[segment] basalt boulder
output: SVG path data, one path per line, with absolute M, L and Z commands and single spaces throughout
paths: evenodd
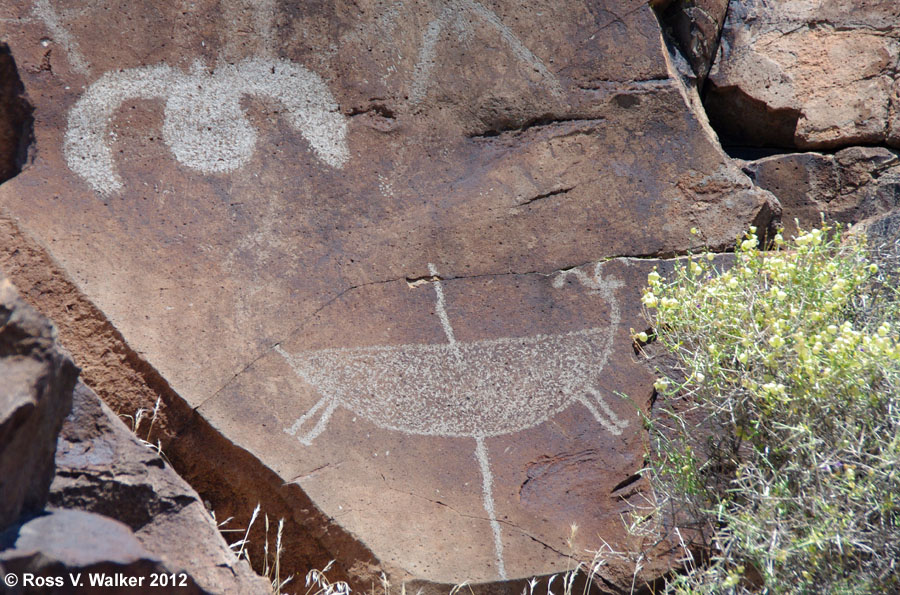
M 144 549 L 127 526 L 102 515 L 78 510 L 50 509 L 44 513 L 14 525 L 0 535 L 0 572 L 4 573 L 5 591 L 11 595 L 49 593 L 86 594 L 99 592 L 121 594 L 132 592 L 186 593 L 191 595 L 208 592 L 199 589 L 190 576 L 184 573 L 173 573 L 156 558 Z
M 743 168 L 759 187 L 766 189 L 778 197 L 782 207 L 782 219 L 786 233 L 793 236 L 799 223 L 800 228 L 809 229 L 820 224 L 823 217 L 829 221 L 850 225 L 888 212 L 900 207 L 900 158 L 897 151 L 879 147 L 852 147 L 830 154 L 813 152 L 781 154 L 745 162 Z
M 768 228 L 781 207 L 728 159 L 668 53 L 655 15 L 645 0 L 584 2 L 554 1 L 242 2 L 204 0 L 185 6 L 146 2 L 0 1 L 13 23 L 8 39 L 35 112 L 35 160 L 0 189 L 0 205 L 42 244 L 167 388 L 183 398 L 191 417 L 165 447 L 227 515 L 229 485 L 275 491 L 289 510 L 287 531 L 316 537 L 294 549 L 299 560 L 314 548 L 336 559 L 334 574 L 365 590 L 384 571 L 389 580 L 439 590 L 467 580 L 488 590 L 522 591 L 515 579 L 558 573 L 607 544 L 631 548 L 620 518 L 645 493 L 637 477 L 645 447 L 639 414 L 649 406 L 653 377 L 633 359 L 629 329 L 642 325 L 638 300 L 650 258 L 730 245 L 750 224 Z M 631 585 L 634 569 L 627 561 L 610 559 L 599 572 L 611 585 Z M 200 440 L 224 445 L 210 457 L 190 456 Z
M 212 593 L 271 593 L 271 585 L 253 572 L 245 560 L 238 560 L 217 529 L 216 523 L 197 493 L 169 467 L 149 443 L 142 442 L 87 386 L 79 382 L 74 392 L 72 411 L 61 428 L 56 455 L 56 475 L 51 486 L 49 501 L 53 507 L 77 509 L 104 515 L 127 525 L 143 548 L 162 563 L 169 573 L 185 573 L 205 591 Z M 135 429 L 142 433 L 150 431 L 151 411 Z M 274 527 L 270 538 L 274 549 Z
M 719 40 L 729 5 L 729 0 L 677 0 L 670 3 L 650 2 L 656 5 L 664 28 L 688 61 L 701 87 L 703 85 L 718 51 Z
M 897 58 L 900 54 L 900 5 L 893 0 L 839 1 L 801 0 L 750 0 L 730 3 L 717 58 L 709 74 L 705 102 L 711 121 L 726 143 L 738 145 L 792 147 L 807 149 L 839 148 L 859 144 L 884 144 L 900 147 L 900 81 Z
M 56 330 L 52 323 L 23 301 L 9 280 L 0 272 L 0 528 L 8 526 L 24 514 L 32 514 L 44 508 L 54 471 L 54 456 L 58 433 L 71 407 L 73 388 L 77 379 L 78 369 L 68 354 L 56 343 Z

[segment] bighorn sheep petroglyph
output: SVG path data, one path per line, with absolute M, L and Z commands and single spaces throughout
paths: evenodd
M 432 281 L 436 296 L 436 311 L 448 343 L 327 349 L 290 354 L 279 345 L 275 347 L 299 377 L 322 394 L 322 398 L 284 431 L 297 437 L 302 444 L 309 445 L 324 431 L 334 411 L 341 405 L 382 428 L 410 434 L 470 438 L 476 441 L 475 455 L 482 475 L 484 505 L 493 529 L 498 575 L 505 577 L 500 526 L 494 510 L 491 469 L 484 439 L 529 429 L 545 421 L 577 402 L 584 406 L 602 427 L 613 435 L 620 435 L 629 422 L 619 418 L 606 402 L 594 383 L 610 357 L 614 335 L 621 318 L 614 290 L 622 285 L 617 279 L 602 279 L 599 262 L 592 277 L 578 269 L 560 272 L 552 284 L 561 289 L 568 274 L 609 302 L 609 325 L 560 334 L 491 339 L 463 342 L 457 340 L 447 315 L 442 281 Z M 437 269 L 429 264 L 430 275 L 437 280 Z

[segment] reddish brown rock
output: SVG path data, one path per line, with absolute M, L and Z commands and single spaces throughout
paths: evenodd
M 211 427 L 302 492 L 295 519 L 317 518 L 313 532 L 356 539 L 335 553 L 342 571 L 364 589 L 380 564 L 392 579 L 440 585 L 469 579 L 486 583 L 564 570 L 603 541 L 627 546 L 619 516 L 629 505 L 616 488 L 632 477 L 644 458 L 638 410 L 647 406 L 651 380 L 632 360 L 628 328 L 641 324 L 636 305 L 647 262 L 615 257 L 668 255 L 703 245 L 726 247 L 752 222 L 766 227 L 779 207 L 727 159 L 672 68 L 654 15 L 645 2 L 546 2 L 364 3 L 197 2 L 191 10 L 148 2 L 0 3 L 20 24 L 9 37 L 35 110 L 36 160 L 0 190 L 0 203 L 42 242 L 134 348 Z M 612 562 L 602 572 L 615 584 L 630 584 L 632 569 Z M 572 552 L 565 543 L 572 521 L 583 527 Z M 49 40 L 51 71 L 37 69 L 47 51 L 39 40 Z M 375 562 L 350 559 L 348 552 L 370 552 Z
M 383 562 L 437 582 L 452 582 L 462 575 L 479 582 L 495 579 L 502 565 L 508 577 L 555 572 L 560 557 L 599 547 L 594 535 L 630 548 L 634 545 L 615 520 L 630 510 L 629 497 L 623 499 L 619 486 L 640 469 L 644 454 L 639 412 L 647 407 L 653 378 L 633 357 L 628 328 L 642 326 L 638 292 L 655 260 L 617 259 L 550 274 L 493 275 L 411 283 L 404 279 L 355 289 L 329 304 L 268 355 L 255 362 L 200 411 L 219 422 L 225 435 L 241 431 L 246 419 L 260 419 L 264 428 L 245 442 L 252 452 L 267 453 L 280 476 L 303 487 L 327 513 L 356 535 L 369 535 L 367 543 Z M 438 288 L 443 296 L 445 313 L 460 353 L 458 361 L 442 327 Z M 632 572 L 612 562 L 600 573 L 614 583 Z M 573 544 L 567 544 L 572 522 L 581 526 Z M 446 367 L 428 362 L 439 357 L 450 359 Z M 308 451 L 296 458 L 298 440 Z M 477 559 L 485 567 L 479 572 L 472 565 Z M 355 312 L 367 312 L 364 322 Z M 356 489 L 346 478 L 356 478 Z
M 186 573 L 204 590 L 211 593 L 270 593 L 271 587 L 266 580 L 254 574 L 245 561 L 238 561 L 222 537 L 199 497 L 158 455 L 144 444 L 83 384 L 79 382 L 74 393 L 72 410 L 61 430 L 56 457 L 56 475 L 50 491 L 50 504 L 57 507 L 83 510 L 105 515 L 126 524 L 146 551 L 160 561 L 170 573 Z
M 797 153 L 772 156 L 744 163 L 744 169 L 758 186 L 772 192 L 782 204 L 782 219 L 786 234 L 793 235 L 797 229 L 796 219 L 802 228 L 808 229 L 819 224 L 823 215 L 828 221 L 852 224 L 900 207 L 900 156 L 894 151 L 877 147 L 852 147 L 833 154 L 811 153 Z
M 20 299 L 5 277 L 0 282 L 0 402 L 5 402 L 0 429 L 0 484 L 4 520 L 21 520 L 0 545 L 0 566 L 22 578 L 24 571 L 42 578 L 67 576 L 68 571 L 120 573 L 150 580 L 149 573 L 187 573 L 186 583 L 194 589 L 195 578 L 205 593 L 268 593 L 271 589 L 267 582 L 234 557 L 196 493 L 128 430 L 81 382 L 76 385 L 77 370 L 68 355 L 56 343 L 56 327 Z M 127 523 L 136 535 L 105 518 L 61 509 L 31 520 L 49 502 L 53 506 L 98 512 Z M 21 584 L 11 592 L 92 592 L 86 578 L 84 589 L 48 589 L 46 584 Z M 81 553 L 89 551 L 89 562 Z
M 71 407 L 73 388 L 79 371 L 67 353 L 56 344 L 56 330 L 49 321 L 20 299 L 13 285 L 0 272 L 0 528 L 5 528 L 24 514 L 32 514 L 44 508 L 54 471 L 54 456 L 58 432 Z
M 898 58 L 900 54 L 900 5 L 894 0 L 786 1 L 751 0 L 731 3 L 721 40 L 719 55 L 710 72 L 705 102 L 713 124 L 727 143 L 795 147 L 807 149 L 883 143 L 898 147 Z

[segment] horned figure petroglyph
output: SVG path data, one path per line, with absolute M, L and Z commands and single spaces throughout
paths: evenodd
M 341 405 L 385 429 L 417 435 L 474 438 L 476 459 L 482 476 L 483 505 L 491 525 L 499 577 L 506 578 L 501 530 L 494 507 L 492 474 L 485 439 L 532 428 L 579 402 L 607 432 L 619 436 L 629 424 L 610 408 L 594 383 L 609 359 L 620 314 L 614 293 L 621 281 L 601 278 L 599 263 L 591 276 L 578 269 L 560 272 L 552 286 L 562 288 L 569 274 L 609 303 L 609 326 L 557 334 L 457 342 L 445 306 L 443 287 L 433 266 L 429 265 L 436 297 L 436 310 L 448 343 L 329 349 L 290 354 L 279 346 L 274 347 L 300 377 L 323 396 L 286 431 L 308 446 L 324 431 L 335 410 Z M 110 120 L 126 101 L 136 99 L 164 100 L 163 140 L 181 164 L 207 174 L 230 172 L 247 163 L 255 150 L 257 134 L 240 105 L 246 95 L 280 101 L 288 122 L 304 137 L 317 157 L 330 166 L 341 169 L 349 158 L 347 122 L 325 82 L 308 68 L 274 55 L 275 3 L 270 1 L 221 0 L 228 6 L 251 9 L 265 54 L 232 62 L 224 60 L 213 70 L 196 61 L 187 72 L 164 63 L 105 73 L 91 84 L 70 110 L 63 151 L 68 166 L 100 194 L 112 194 L 124 188 L 110 149 Z M 409 93 L 410 104 L 421 104 L 428 92 L 440 38 L 448 28 L 470 36 L 472 16 L 491 27 L 519 61 L 540 75 L 544 85 L 557 99 L 564 94 L 559 79 L 493 12 L 475 0 L 437 0 L 439 7 L 423 33 Z M 75 72 L 90 77 L 90 63 L 79 51 L 78 44 L 48 0 L 35 0 L 33 12 L 64 47 Z M 234 24 L 228 52 L 234 53 L 240 32 Z
M 247 163 L 255 148 L 257 135 L 240 105 L 243 96 L 258 96 L 282 102 L 289 123 L 300 132 L 320 159 L 332 167 L 341 168 L 349 158 L 347 143 L 347 118 L 340 113 L 336 101 L 321 78 L 301 65 L 273 56 L 275 5 L 272 0 L 249 2 L 230 0 L 223 10 L 238 13 L 249 8 L 261 42 L 263 57 L 248 58 L 236 63 L 224 62 L 211 71 L 197 61 L 187 73 L 163 63 L 106 73 L 89 86 L 70 111 L 63 149 L 67 165 L 97 192 L 105 196 L 119 191 L 124 187 L 113 160 L 110 139 L 109 121 L 122 104 L 129 99 L 160 99 L 165 101 L 163 139 L 181 164 L 207 174 L 230 172 Z M 439 41 L 445 29 L 455 29 L 463 36 L 472 35 L 472 16 L 491 26 L 515 57 L 540 75 L 549 91 L 558 98 L 564 94 L 558 78 L 493 12 L 475 0 L 440 0 L 436 17 L 429 22 L 423 33 L 409 93 L 410 104 L 417 105 L 425 98 L 430 84 Z M 87 77 L 90 73 L 89 61 L 81 53 L 78 42 L 65 26 L 65 20 L 47 0 L 35 0 L 32 10 L 65 49 L 73 70 Z M 231 40 L 226 49 L 233 50 L 236 24 L 224 25 Z
M 243 96 L 257 96 L 278 101 L 284 106 L 286 119 L 306 139 L 317 156 L 331 167 L 341 168 L 350 156 L 346 141 L 347 123 L 331 93 L 320 77 L 302 66 L 284 59 L 272 58 L 249 58 L 233 64 L 223 63 L 211 72 L 196 61 L 188 73 L 162 64 L 106 73 L 90 86 L 71 109 L 64 144 L 64 152 L 68 166 L 100 194 L 109 194 L 121 190 L 123 183 L 116 170 L 109 144 L 109 121 L 122 104 L 129 99 L 165 99 L 163 138 L 179 162 L 204 173 L 220 173 L 232 171 L 247 162 L 255 149 L 257 134 L 240 105 Z
M 619 436 L 628 424 L 611 409 L 593 383 L 608 361 L 621 314 L 613 291 L 622 285 L 618 280 L 601 278 L 601 266 L 598 262 L 592 277 L 578 269 L 560 272 L 553 282 L 553 287 L 562 288 L 568 274 L 609 302 L 609 325 L 605 328 L 591 328 L 560 334 L 457 342 L 446 311 L 442 284 L 433 265 L 428 265 L 436 295 L 436 311 L 448 343 L 327 349 L 290 354 L 279 345 L 275 347 L 301 379 L 321 393 L 322 398 L 284 431 L 295 436 L 303 445 L 310 445 L 325 429 L 336 407 L 343 406 L 384 429 L 419 435 L 475 438 L 475 455 L 482 474 L 484 505 L 492 526 L 498 574 L 505 579 L 500 526 L 494 511 L 491 468 L 484 439 L 529 429 L 545 421 L 575 403 L 581 403 L 608 432 Z
M 501 20 L 496 14 L 475 0 L 444 0 L 438 16 L 428 24 L 423 34 L 417 63 L 414 69 L 412 86 L 408 97 L 413 105 L 420 103 L 425 98 L 431 77 L 431 72 L 435 60 L 437 43 L 445 28 L 453 27 L 462 35 L 472 35 L 470 20 L 474 16 L 490 25 L 507 45 L 518 60 L 528 65 L 541 75 L 550 91 L 555 97 L 561 97 L 563 93 L 559 80 L 536 55 L 527 48 L 522 42 Z

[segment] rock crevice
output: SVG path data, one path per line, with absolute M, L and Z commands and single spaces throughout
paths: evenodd
M 9 46 L 5 43 L 0 42 L 0 184 L 17 175 L 33 156 L 34 142 L 34 127 L 33 107 L 28 99 Z
M 724 144 L 778 147 L 807 150 L 838 149 L 858 145 L 900 146 L 900 121 L 897 117 L 898 95 L 900 91 L 900 8 L 891 0 L 876 0 L 861 7 L 848 0 L 829 3 L 769 3 L 759 0 L 732 2 L 723 29 L 720 49 L 710 72 L 704 100 L 712 124 L 720 132 Z

